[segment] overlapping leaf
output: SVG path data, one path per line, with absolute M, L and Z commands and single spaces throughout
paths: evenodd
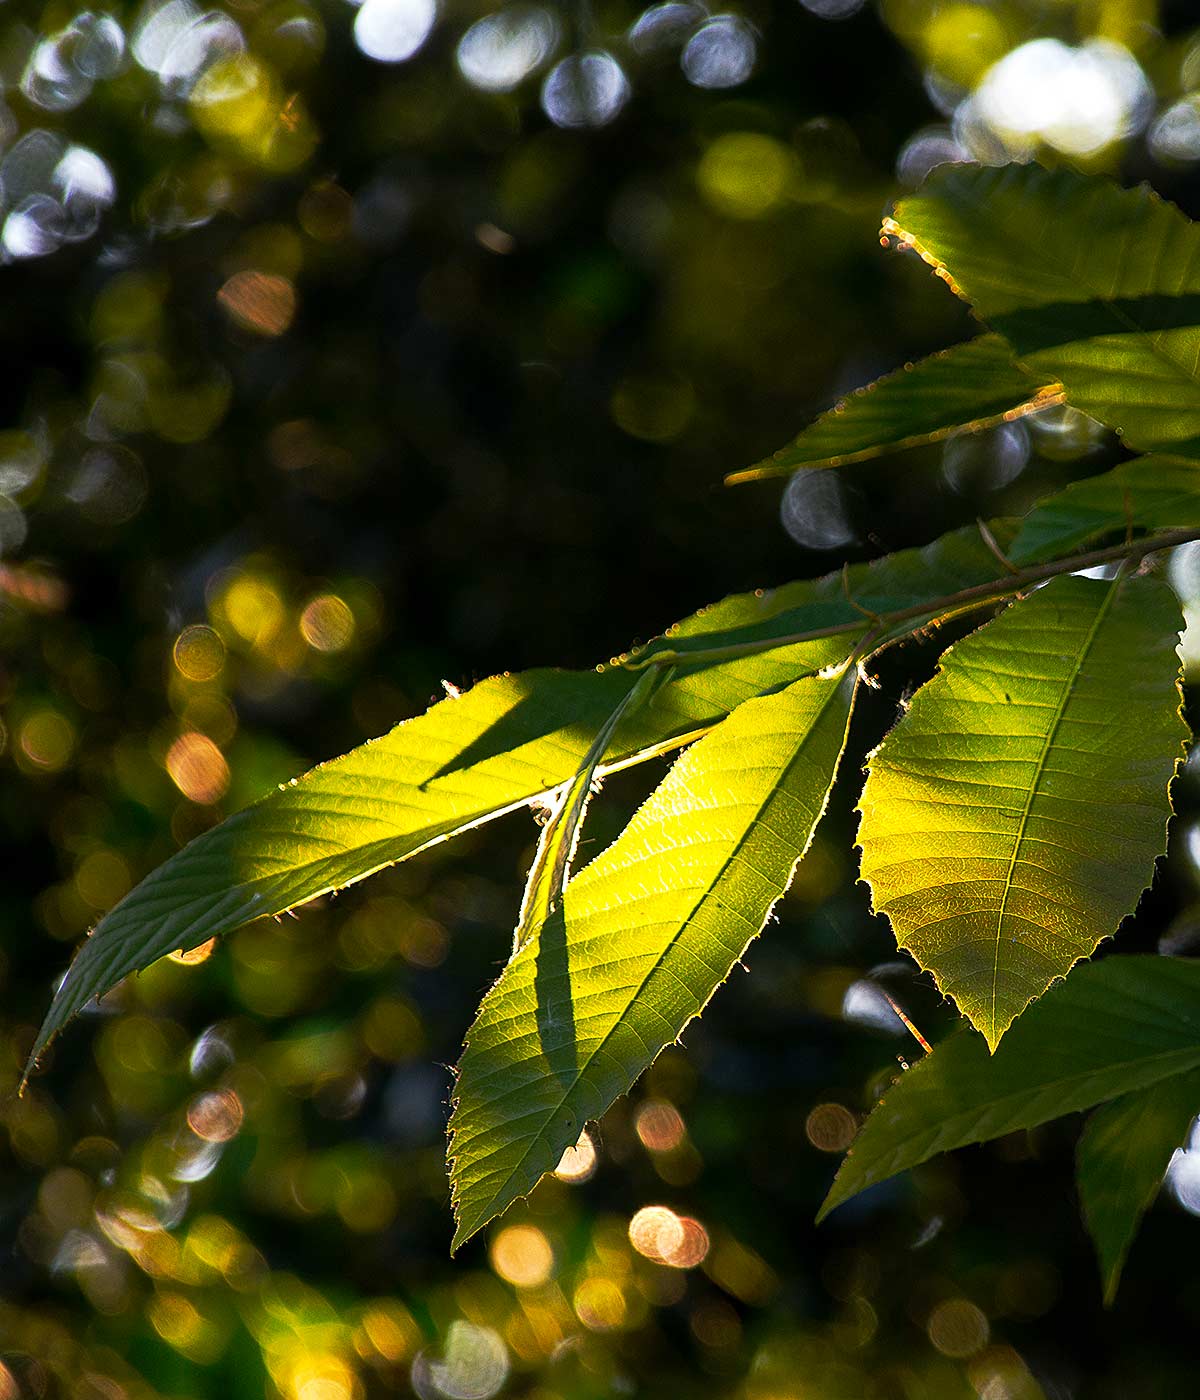
M 1058 387 L 1015 365 L 1010 347 L 997 335 L 984 335 L 887 375 L 847 396 L 800 433 L 792 443 L 755 467 L 729 475 L 728 484 L 786 475 L 801 467 L 834 467 L 936 440 L 954 432 L 978 430 L 1062 400 Z
M 578 841 L 599 765 L 623 716 L 638 707 L 664 678 L 664 669 L 649 667 L 630 683 L 627 692 L 596 735 L 576 774 L 556 798 L 543 830 L 527 880 L 513 945 L 515 953 L 532 937 L 558 907 Z
M 862 874 L 897 937 L 994 1046 L 1029 1002 L 1115 931 L 1151 878 L 1154 860 L 1164 850 L 1169 786 L 1187 734 L 1179 712 L 1178 607 L 1167 585 L 1150 576 L 1108 582 L 1065 576 L 1050 583 L 945 653 L 937 675 L 917 693 L 907 714 L 871 758 L 861 805 Z
M 101 921 L 61 983 L 38 1037 L 34 1054 L 88 1001 L 172 950 L 189 947 L 358 880 L 451 835 L 550 794 L 578 773 L 589 747 L 630 686 L 630 672 L 611 668 L 582 674 L 543 670 L 493 678 L 279 789 L 192 842 L 148 877 Z M 771 691 L 845 656 L 870 625 L 859 608 L 907 608 L 994 577 L 997 564 L 972 526 L 921 550 L 909 550 L 823 579 L 730 598 L 672 628 L 657 646 L 681 655 L 671 680 L 617 728 L 600 769 L 610 770 L 683 743 L 712 727 L 748 698 Z M 832 629 L 835 635 L 797 644 L 787 639 L 813 630 Z M 776 640 L 780 648 L 747 656 L 736 649 Z M 713 659 L 712 648 L 733 648 L 732 654 Z M 1003 543 L 1012 531 L 998 526 Z
M 782 895 L 822 813 L 844 742 L 851 704 L 853 676 L 808 677 L 778 694 L 749 702 L 683 755 L 615 843 L 570 881 L 558 910 L 514 957 L 485 999 L 467 1038 L 450 1126 L 451 1184 L 459 1244 L 533 1186 L 577 1139 L 586 1120 L 599 1116 L 703 1008 Z
M 1035 377 L 1061 382 L 1070 403 L 1123 434 L 1130 445 L 1146 451 L 1200 438 L 1200 228 L 1145 186 L 1126 191 L 1110 181 L 1063 169 L 1049 171 L 1030 163 L 997 168 L 955 166 L 938 173 L 918 193 L 901 201 L 884 230 L 913 245 L 1006 341 Z
M 1104 474 L 1084 479 L 1041 501 L 1023 518 L 1008 555 L 1015 564 L 1027 564 L 1075 551 L 1103 537 L 1129 529 L 1148 530 L 1200 527 L 1200 461 L 1157 454 L 1129 461 Z
M 1156 957 L 1113 957 L 1082 967 L 1030 1008 L 992 1055 L 983 1037 L 967 1029 L 954 1034 L 900 1077 L 874 1108 L 840 1168 L 818 1218 L 861 1191 L 948 1150 L 1028 1128 L 1200 1068 L 1200 963 Z
M 1200 1071 L 1193 1070 L 1125 1095 L 1097 1110 L 1086 1123 L 1078 1147 L 1077 1178 L 1084 1219 L 1096 1246 L 1107 1304 L 1115 1297 L 1123 1265 L 1141 1219 L 1154 1200 L 1175 1150 L 1183 1145 L 1189 1126 L 1200 1110 Z

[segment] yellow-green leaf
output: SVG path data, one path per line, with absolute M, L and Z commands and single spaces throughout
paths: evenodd
M 541 670 L 492 678 L 268 794 L 196 839 L 147 877 L 98 924 L 61 982 L 35 1043 L 30 1064 L 62 1026 L 91 999 L 174 949 L 190 947 L 352 883 L 469 828 L 548 796 L 579 773 L 596 735 L 629 690 L 631 672 L 611 667 L 582 673 Z M 669 681 L 617 725 L 597 775 L 680 746 L 718 724 L 744 700 L 779 689 L 810 671 L 843 660 L 870 625 L 859 608 L 904 608 L 992 579 L 998 566 L 973 526 L 920 550 L 909 550 L 820 579 L 731 597 L 675 625 L 660 644 L 681 656 Z M 712 649 L 777 643 L 772 650 L 713 659 Z M 836 634 L 796 644 L 788 638 L 815 629 L 834 629 Z M 1000 522 L 994 527 L 1003 546 L 1012 530 Z
M 577 1140 L 585 1122 L 600 1115 L 702 1009 L 763 925 L 772 906 L 785 890 L 825 806 L 847 730 L 853 683 L 851 676 L 809 677 L 777 694 L 749 702 L 681 757 L 616 842 L 571 880 L 555 913 L 514 956 L 484 1000 L 465 1043 L 450 1126 L 451 1190 L 457 1222 L 455 1248 L 534 1185 Z
M 667 674 L 663 668 L 648 668 L 631 681 L 627 692 L 596 735 L 575 776 L 555 797 L 536 849 L 527 879 L 513 945 L 514 953 L 537 931 L 557 908 L 573 859 L 600 762 L 607 751 L 615 730 L 625 714 L 645 701 Z
M 1164 851 L 1169 788 L 1187 734 L 1179 711 L 1178 606 L 1168 586 L 1152 576 L 1107 581 L 1063 576 L 1018 603 L 945 653 L 936 676 L 914 696 L 911 707 L 873 756 L 861 801 L 862 876 L 871 888 L 875 908 L 890 918 L 900 946 L 907 948 L 994 1047 L 1023 1008 L 1118 927 L 1151 879 L 1155 857 Z

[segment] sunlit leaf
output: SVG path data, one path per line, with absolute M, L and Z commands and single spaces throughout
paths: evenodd
M 641 704 L 666 676 L 662 668 L 648 668 L 629 684 L 627 692 L 596 735 L 575 776 L 556 797 L 540 838 L 528 876 L 517 926 L 514 932 L 514 952 L 519 950 L 545 922 L 558 906 L 577 844 L 600 762 L 608 750 L 613 734 L 624 715 Z
M 1084 1219 L 1097 1249 L 1107 1304 L 1115 1297 L 1124 1262 L 1144 1213 L 1154 1201 L 1173 1154 L 1184 1142 L 1190 1124 L 1200 1110 L 1200 1071 L 1190 1071 L 1123 1096 L 1097 1110 L 1087 1121 L 1078 1146 L 1077 1179 Z
M 582 674 L 543 670 L 493 678 L 269 794 L 189 844 L 141 883 L 99 923 L 61 983 L 38 1037 L 30 1063 L 58 1030 L 92 998 L 174 949 L 188 949 L 264 915 L 274 915 L 356 881 L 474 825 L 543 798 L 579 774 L 589 746 L 630 687 L 630 672 L 612 667 Z M 909 550 L 814 581 L 731 597 L 671 628 L 658 645 L 681 657 L 669 682 L 619 725 L 598 774 L 682 745 L 722 720 L 743 701 L 793 682 L 801 675 L 841 660 L 871 625 L 862 611 L 911 607 L 995 577 L 997 563 L 972 526 L 921 550 Z M 779 648 L 745 655 L 738 651 L 777 640 Z M 817 630 L 833 634 L 797 643 L 788 639 Z M 1011 539 L 1011 528 L 997 524 L 1002 543 Z M 711 649 L 734 649 L 730 655 L 713 659 Z
M 1126 191 L 1107 179 L 1028 164 L 997 167 L 954 166 L 935 174 L 921 191 L 901 201 L 885 230 L 914 245 L 1008 342 L 1019 359 L 1037 378 L 1061 382 L 1070 403 L 1123 434 L 1130 445 L 1146 451 L 1200 437 L 1200 228 L 1145 186 Z
M 845 397 L 802 432 L 792 443 L 755 467 L 727 476 L 728 484 L 786 475 L 801 467 L 833 467 L 943 438 L 954 432 L 978 430 L 1062 400 L 1056 386 L 1014 364 L 1010 347 L 997 335 L 984 335 L 887 375 Z
M 861 805 L 862 877 L 871 887 L 875 908 L 890 917 L 899 945 L 909 950 L 993 1046 L 1030 1001 L 1116 930 L 1150 880 L 1155 858 L 1165 850 L 1168 790 L 1186 732 L 1179 710 L 1178 606 L 1168 586 L 1152 576 L 1107 582 L 1066 576 L 1048 584 L 945 653 L 938 672 L 871 759 Z
M 1169 528 L 1200 527 L 1200 462 L 1157 454 L 1128 461 L 1106 473 L 1077 482 L 1038 503 L 1023 520 L 1008 555 L 1014 563 L 1024 564 L 1073 552 L 1101 538 L 1128 529 L 1149 530 Z
M 946 1151 L 1032 1127 L 1200 1067 L 1200 963 L 1149 956 L 1112 957 L 1080 968 L 1028 1009 L 993 1055 L 983 1037 L 968 1028 L 953 1034 L 898 1079 L 878 1102 L 843 1162 L 818 1218 L 863 1190 Z
M 555 914 L 514 957 L 485 999 L 469 1033 L 459 1071 L 449 1151 L 457 1246 L 534 1185 L 578 1138 L 585 1121 L 599 1116 L 706 1005 L 787 887 L 825 805 L 846 734 L 854 681 L 849 677 L 810 677 L 775 695 L 750 702 L 682 756 L 615 843 L 572 879 Z

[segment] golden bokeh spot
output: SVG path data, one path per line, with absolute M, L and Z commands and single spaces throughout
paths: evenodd
M 168 751 L 166 759 L 167 772 L 181 793 L 191 801 L 204 805 L 210 805 L 220 800 L 228 789 L 231 775 L 227 762 L 215 744 L 206 736 L 194 731 L 190 731 L 176 738 Z
M 303 609 L 299 624 L 301 633 L 306 643 L 315 650 L 330 653 L 342 650 L 352 642 L 355 630 L 355 620 L 353 612 L 343 599 L 333 594 L 322 594 L 312 599 Z
M 594 1173 L 597 1165 L 597 1155 L 594 1143 L 588 1131 L 584 1129 L 575 1145 L 565 1150 L 553 1174 L 559 1180 L 573 1185 L 589 1180 Z
M 211 681 L 219 675 L 224 665 L 226 652 L 223 641 L 214 629 L 204 624 L 187 626 L 178 636 L 173 647 L 173 659 L 175 667 L 185 679 L 199 683 Z
M 631 1219 L 628 1229 L 628 1237 L 635 1250 L 644 1256 L 661 1263 L 668 1254 L 682 1246 L 684 1239 L 683 1227 L 679 1216 L 665 1206 L 649 1206 L 639 1209 Z
M 239 1096 L 232 1089 L 220 1089 L 201 1094 L 191 1101 L 187 1110 L 187 1122 L 193 1133 L 207 1142 L 222 1143 L 233 1138 L 241 1128 L 244 1117 L 244 1110 Z
M 0 1400 L 21 1400 L 21 1393 L 15 1376 L 7 1365 L 0 1361 Z
M 648 1100 L 639 1107 L 635 1120 L 635 1130 L 639 1139 L 649 1151 L 661 1153 L 670 1152 L 679 1147 L 684 1139 L 686 1130 L 682 1117 L 674 1105 L 664 1100 Z
M 217 293 L 218 302 L 234 322 L 242 328 L 266 337 L 276 337 L 289 330 L 295 315 L 297 303 L 295 287 L 287 277 L 257 270 L 245 270 L 234 274 L 223 285 Z
M 363 1313 L 359 1325 L 362 1340 L 373 1354 L 393 1364 L 400 1363 L 416 1350 L 422 1339 L 421 1331 L 409 1312 L 399 1303 L 393 1300 L 382 1300 L 369 1305 Z M 365 1349 L 356 1342 L 356 1349 L 365 1355 Z
M 630 1242 L 638 1253 L 651 1260 L 679 1269 L 692 1268 L 702 1262 L 708 1253 L 710 1243 L 707 1231 L 699 1222 L 690 1217 L 681 1217 L 667 1207 L 651 1206 L 640 1209 L 631 1219 L 628 1232 Z
M 248 573 L 239 573 L 232 578 L 219 596 L 218 608 L 233 629 L 244 641 L 260 649 L 267 647 L 279 631 L 285 619 L 285 607 L 279 592 L 267 579 Z
M 697 184 L 705 200 L 720 213 L 739 219 L 758 219 L 782 203 L 799 183 L 802 173 L 799 157 L 793 150 L 769 136 L 751 132 L 731 132 L 718 137 L 703 154 L 697 172 Z
M 118 853 L 106 849 L 90 853 L 80 864 L 75 875 L 75 887 L 81 898 L 94 909 L 102 910 L 110 907 L 120 900 L 131 888 L 132 878 L 128 865 Z
M 554 1255 L 546 1236 L 538 1227 L 530 1225 L 519 1225 L 504 1228 L 493 1240 L 489 1252 L 490 1263 L 495 1273 L 509 1283 L 520 1288 L 536 1288 L 547 1282 L 553 1272 Z
M 819 1104 L 811 1110 L 805 1122 L 805 1132 L 811 1144 L 820 1151 L 832 1153 L 842 1153 L 848 1149 L 857 1133 L 857 1123 L 853 1114 L 842 1105 L 834 1103 Z
M 18 743 L 20 753 L 35 769 L 47 772 L 59 772 L 68 765 L 75 749 L 76 733 L 71 723 L 56 710 L 44 709 L 29 716 L 20 727 Z
M 958 1298 L 948 1300 L 937 1305 L 930 1314 L 927 1325 L 927 1333 L 934 1347 L 948 1357 L 960 1359 L 972 1356 L 981 1350 L 989 1341 L 990 1329 L 987 1318 L 977 1306 L 965 1299 Z
M 942 76 L 967 88 L 974 87 L 991 65 L 1004 56 L 1012 41 L 999 14 L 989 5 L 965 3 L 938 6 L 930 16 L 923 38 L 923 44 L 929 63 Z
M 625 1322 L 627 1309 L 624 1296 L 617 1284 L 607 1277 L 590 1277 L 581 1282 L 575 1291 L 573 1298 L 574 1310 L 579 1319 L 589 1330 L 602 1332 L 618 1329 Z
M 216 938 L 212 937 L 193 948 L 187 949 L 177 949 L 168 954 L 168 960 L 186 966 L 192 966 L 204 963 L 212 954 L 216 945 Z

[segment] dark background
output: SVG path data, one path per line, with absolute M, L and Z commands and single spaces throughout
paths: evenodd
M 478 997 L 503 964 L 536 828 L 512 817 L 285 920 L 245 929 L 196 966 L 160 963 L 66 1033 L 23 1100 L 11 1093 L 57 974 L 98 915 L 183 842 L 280 781 L 421 711 L 442 687 L 532 665 L 590 666 L 725 593 L 819 573 L 1006 511 L 1116 460 L 1117 448 L 1087 424 L 1062 415 L 844 470 L 836 487 L 722 486 L 722 476 L 769 455 L 841 392 L 971 333 L 970 318 L 918 261 L 879 248 L 879 217 L 938 155 L 1044 159 L 1151 181 L 1195 213 L 1200 45 L 1187 5 L 894 3 L 831 20 L 793 2 L 726 11 L 621 5 L 504 12 L 558 31 L 557 47 L 508 92 L 479 91 L 456 64 L 459 39 L 494 10 L 453 5 L 406 61 L 367 58 L 342 0 L 231 0 L 224 10 L 6 6 L 0 19 L 0 257 L 0 816 L 4 877 L 0 884 L 0 1396 L 131 1397 L 604 1396 L 1117 1398 L 1190 1394 L 1199 1288 L 1189 1252 L 1200 1240 L 1181 1201 L 1165 1192 L 1136 1244 L 1114 1312 L 1107 1316 L 1071 1182 L 1076 1119 L 935 1162 L 811 1225 L 838 1158 L 815 1147 L 814 1107 L 865 1111 L 916 1044 L 841 1013 L 846 990 L 873 971 L 931 1039 L 953 1019 L 905 965 L 854 879 L 854 763 L 778 917 L 706 1014 L 596 1129 L 597 1174 L 579 1186 L 550 1181 L 452 1261 L 443 1151 L 449 1071 Z M 1110 64 L 1099 79 L 1065 67 L 1051 88 L 1114 98 L 1113 62 L 1143 75 L 1115 128 L 1018 134 L 981 125 L 968 106 L 993 61 L 1046 37 Z M 1183 779 L 1173 850 L 1122 945 L 1188 947 L 1196 886 Z M 630 85 L 623 108 L 575 128 L 540 93 L 556 62 L 603 49 Z M 629 1217 L 651 1203 L 699 1218 L 712 1241 L 705 1263 L 684 1273 L 646 1260 L 628 1242 Z M 864 756 L 937 657 L 913 645 L 886 660 L 851 749 Z M 581 855 L 598 851 L 664 767 L 614 777 L 593 809 Z M 703 87 L 680 50 L 716 28 L 754 57 Z M 672 1105 L 687 1129 L 667 1151 L 645 1146 L 644 1105 Z M 207 1142 L 200 1113 L 234 1103 L 227 1141 Z

